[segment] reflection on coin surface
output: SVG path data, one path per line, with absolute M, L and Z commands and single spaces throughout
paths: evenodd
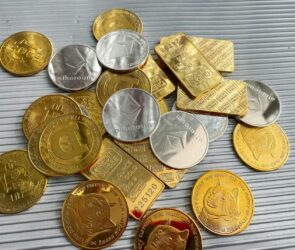
M 54 171 L 45 164 L 40 154 L 39 147 L 39 143 L 41 135 L 44 129 L 47 124 L 43 123 L 40 125 L 35 129 L 30 137 L 28 144 L 28 155 L 31 162 L 34 167 L 40 172 L 48 176 L 59 176 L 60 174 Z
M 160 112 L 159 107 L 155 99 L 148 93 L 140 89 L 133 88 L 129 88 L 118 91 L 109 98 L 103 109 L 103 123 L 105 128 L 110 135 L 115 138 L 122 141 L 139 141 L 149 137 L 155 131 L 160 119 Z
M 225 132 L 227 128 L 228 122 L 228 117 L 224 116 L 218 116 L 199 114 L 191 114 L 194 115 L 199 121 L 203 122 L 202 123 L 205 127 L 207 131 L 209 139 L 209 142 L 212 142 L 216 140 L 222 136 Z M 176 111 L 177 110 L 176 103 L 177 102 L 175 102 L 172 107 L 172 111 Z
M 254 200 L 251 191 L 248 186 L 240 177 L 229 171 L 223 170 L 212 170 L 202 175 L 196 182 L 193 188 L 191 199 L 193 211 L 199 222 L 207 229 L 213 233 L 226 236 L 237 234 L 246 229 L 250 223 L 254 212 Z
M 103 66 L 112 70 L 119 71 L 126 71 L 133 70 L 139 67 L 144 64 L 148 56 L 149 51 L 149 47 L 146 39 L 140 34 L 136 32 L 125 30 L 117 30 L 109 33 L 103 36 L 98 42 L 96 47 L 96 51 L 98 59 Z
M 72 99 L 67 96 L 61 95 L 48 95 L 39 98 L 32 103 L 28 108 L 25 113 L 23 119 L 23 132 L 28 140 L 31 134 L 32 134 L 33 130 L 41 124 L 55 117 L 65 114 L 72 113 L 76 113 L 81 114 L 81 110 L 78 104 Z
M 142 89 L 150 93 L 151 93 L 152 89 L 150 80 L 148 78 L 143 71 L 139 70 L 135 70 L 135 71 L 127 73 L 122 74 L 118 74 L 108 71 L 103 72 L 97 83 L 96 89 L 96 93 L 99 103 L 103 106 L 104 106 L 109 97 L 116 92 L 122 89 L 129 88 L 137 88 Z
M 203 124 L 191 114 L 180 111 L 173 111 L 167 113 L 162 116 L 158 127 L 150 138 L 151 147 L 154 153 L 159 160 L 168 166 L 179 169 L 188 168 L 192 167 L 201 161 L 207 153 L 209 141 L 207 132 Z
M 289 144 L 288 139 L 281 127 L 277 124 L 273 124 L 263 128 L 258 128 L 246 126 L 247 125 L 238 124 L 234 130 L 233 139 L 234 147 L 238 155 L 244 163 L 257 170 L 262 171 L 270 171 L 275 170 L 279 168 L 284 165 L 288 158 L 290 148 Z
M 22 150 L 13 150 L 0 155 L 0 178 L 1 182 L 0 189 L 0 213 L 17 213 L 27 209 L 34 205 L 41 197 L 44 193 L 47 182 L 47 180 L 45 176 L 37 171 L 32 165 L 29 159 L 26 151 Z
M 48 68 L 48 72 L 51 79 L 54 84 L 58 87 L 66 91 L 76 91 L 88 88 L 97 80 L 101 72 L 101 68 L 98 62 L 96 55 L 95 50 L 90 47 L 83 45 L 68 45 L 57 52 L 50 61 Z
M 275 122 L 278 118 L 280 114 L 280 101 L 278 95 L 270 87 L 263 83 L 258 81 L 248 80 L 244 80 L 247 84 L 248 100 L 248 112 L 246 116 L 240 117 L 235 117 L 239 120 L 251 126 L 260 127 L 264 127 L 269 125 Z
M 75 101 L 81 105 L 83 109 L 85 109 L 86 116 L 88 116 L 95 122 L 99 129 L 102 135 L 105 133 L 105 130 L 102 123 L 102 108 L 98 102 L 95 92 L 88 90 L 84 90 L 82 91 L 75 92 L 68 95 L 73 98 L 74 98 Z
M 47 66 L 51 56 L 52 52 L 52 46 L 48 38 L 42 34 L 35 32 L 26 31 L 22 32 L 18 32 L 5 39 L 0 47 L 0 65 L 2 65 L 4 69 L 11 73 L 15 75 L 22 76 L 27 76 L 32 75 L 37 73 L 43 69 Z
M 167 208 L 165 209 L 158 209 L 152 212 L 145 217 L 141 222 L 137 230 L 134 245 L 134 250 L 195 250 L 202 250 L 202 238 L 199 229 L 197 225 L 192 218 L 185 213 L 179 210 L 171 208 Z
M 127 225 L 128 219 L 128 209 L 126 201 L 121 191 L 115 186 L 110 183 L 103 181 L 94 180 L 92 181 L 85 181 L 80 184 L 69 194 L 64 202 L 62 210 L 62 222 L 65 233 L 70 241 L 77 246 L 86 249 L 101 249 L 111 245 L 120 238 Z
M 131 30 L 141 33 L 143 32 L 143 26 L 141 21 L 139 17 L 134 13 L 128 10 L 124 9 L 112 9 L 106 11 L 100 15 L 96 18 L 93 24 L 93 33 L 96 39 L 98 40 L 103 36 L 108 33 L 113 31 L 122 29 Z
M 88 167 L 96 161 L 101 144 L 102 139 L 98 128 L 92 120 L 82 115 L 74 114 L 69 114 L 67 115 L 59 116 L 48 123 L 42 133 L 39 144 L 40 154 L 43 160 L 53 171 L 64 174 L 72 174 L 80 172 L 83 169 Z

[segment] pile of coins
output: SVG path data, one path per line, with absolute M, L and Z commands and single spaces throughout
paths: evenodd
M 129 215 L 140 221 L 134 243 L 134 250 L 202 249 L 202 239 L 198 224 L 191 216 L 175 208 L 158 209 L 146 214 L 165 187 L 175 188 L 189 169 L 197 165 L 206 155 L 210 144 L 222 136 L 226 130 L 229 115 L 239 121 L 234 131 L 233 144 L 238 156 L 249 166 L 260 171 L 272 171 L 284 165 L 289 155 L 288 139 L 276 121 L 280 113 L 280 102 L 276 93 L 267 85 L 259 81 L 225 79 L 221 73 L 234 71 L 234 47 L 232 41 L 194 37 L 181 33 L 161 38 L 155 49 L 157 60 L 150 54 L 148 42 L 142 35 L 143 26 L 137 14 L 124 9 L 115 9 L 104 12 L 96 18 L 93 25 L 93 33 L 98 42 L 95 50 L 87 45 L 68 45 L 52 55 L 52 46 L 48 38 L 37 32 L 20 32 L 12 35 L 3 42 L 0 49 L 0 63 L 5 70 L 17 76 L 27 76 L 35 74 L 48 66 L 49 79 L 60 89 L 72 92 L 68 95 L 56 94 L 40 97 L 29 106 L 23 117 L 23 132 L 28 141 L 28 151 L 18 150 L 4 153 L 0 157 L 1 179 L 3 183 L 0 195 L 0 213 L 17 213 L 29 208 L 43 195 L 47 181 L 46 176 L 52 177 L 80 173 L 90 180 L 81 183 L 69 193 L 63 204 L 61 220 L 66 235 L 73 244 L 84 249 L 101 249 L 109 246 L 119 239 L 126 227 Z M 247 184 L 238 176 L 228 170 L 212 170 L 202 175 L 196 182 L 192 190 L 191 199 L 192 209 L 197 220 L 204 228 L 217 235 L 235 235 L 245 230 L 250 223 L 254 212 L 254 198 Z M 177 90 L 177 98 L 170 112 L 165 98 Z M 96 82 L 96 91 L 87 90 Z

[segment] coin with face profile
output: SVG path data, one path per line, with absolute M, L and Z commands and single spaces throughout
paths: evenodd
M 254 201 L 252 193 L 246 182 L 244 182 L 238 175 L 226 170 L 213 170 L 205 173 L 197 180 L 193 188 L 191 198 L 193 212 L 200 223 L 212 233 L 223 236 L 228 236 L 240 233 L 248 227 L 252 219 L 254 212 Z
M 266 127 L 260 128 L 252 127 L 240 124 L 235 127 L 233 135 L 233 142 L 235 150 L 240 158 L 244 162 L 249 166 L 259 171 L 272 171 L 277 169 L 284 165 L 288 158 L 290 148 L 287 136 L 279 125 L 275 123 Z
M 141 33 L 143 32 L 143 25 L 139 17 L 134 13 L 126 9 L 112 9 L 106 11 L 100 15 L 96 18 L 93 24 L 93 34 L 98 41 L 101 37 L 110 32 L 121 29 L 132 30 Z
M 199 121 L 203 122 L 202 123 L 205 127 L 208 133 L 209 141 L 210 142 L 212 142 L 223 136 L 227 128 L 228 122 L 228 117 L 226 116 L 219 116 L 203 114 L 197 114 L 195 113 L 191 115 L 194 115 Z M 177 110 L 176 103 L 177 102 L 175 102 L 172 107 L 172 111 L 176 111 Z
M 149 137 L 157 127 L 160 119 L 160 110 L 155 98 L 148 93 L 140 89 L 134 88 L 127 88 L 116 92 L 109 98 L 104 107 L 102 116 L 104 127 L 109 134 L 117 140 L 129 142 L 136 141 L 140 141 Z
M 69 114 L 67 115 L 59 116 L 49 122 L 45 127 L 41 135 L 39 143 L 39 150 L 42 158 L 46 165 L 54 171 L 61 174 L 72 174 L 77 173 L 90 166 L 96 161 L 100 148 L 102 140 L 99 130 L 94 121 L 85 116 L 77 114 Z
M 76 91 L 86 89 L 90 87 L 98 78 L 101 72 L 101 68 L 98 62 L 96 55 L 95 50 L 88 46 L 84 45 L 69 45 L 64 47 L 55 54 L 50 61 L 48 66 L 48 70 L 49 76 L 53 83 L 58 87 L 66 91 Z
M 281 111 L 280 102 L 279 98 L 275 91 L 267 85 L 259 81 L 249 80 L 243 80 L 247 83 L 248 101 L 248 113 L 244 116 L 240 117 L 236 117 L 236 119 L 248 125 L 256 127 L 264 127 L 274 123 L 279 117 Z
M 145 63 L 147 59 L 149 51 L 148 41 L 140 34 L 136 32 L 128 30 L 118 30 L 106 34 L 99 40 L 96 47 L 96 51 L 99 62 L 105 67 L 111 70 L 118 71 L 129 71 L 137 69 Z
M 157 209 L 149 214 L 143 218 L 137 230 L 135 238 L 134 246 L 134 250 L 179 250 L 202 250 L 202 239 L 201 234 L 197 225 L 191 217 L 185 213 L 177 209 L 173 208 L 166 208 L 164 209 Z
M 150 138 L 150 142 L 153 152 L 158 159 L 166 165 L 178 169 L 183 169 L 192 167 L 201 161 L 205 156 L 208 149 L 209 141 L 207 132 L 203 124 L 191 114 L 180 111 L 172 111 L 162 115 L 159 125 Z
M 118 240 L 125 230 L 128 220 L 128 207 L 123 194 L 117 187 L 110 183 L 100 180 L 94 180 L 90 181 L 86 181 L 81 183 L 72 190 L 65 199 L 62 209 L 62 222 L 65 233 L 69 240 L 78 247 L 85 249 L 102 249 L 113 244 L 114 242 Z

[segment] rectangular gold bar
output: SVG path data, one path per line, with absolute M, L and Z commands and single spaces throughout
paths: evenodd
M 107 138 L 103 140 L 98 159 L 96 163 L 87 170 L 82 173 L 85 177 L 91 180 L 105 180 L 117 186 L 123 193 L 126 199 L 129 208 L 129 212 L 131 216 L 138 220 L 142 218 L 145 213 L 152 205 L 164 189 L 164 184 L 158 179 L 155 176 L 118 146 Z
M 150 171 L 153 173 L 170 188 L 175 188 L 181 180 L 185 174 L 187 170 L 178 170 L 170 168 L 162 164 L 154 155 L 150 146 L 149 140 L 148 139 L 141 142 L 133 143 L 127 143 L 121 142 L 116 140 L 115 143 L 118 145 Z
M 165 114 L 165 113 L 169 112 L 169 108 L 165 99 L 161 99 L 163 100 L 157 101 L 157 102 L 159 106 L 161 115 Z
M 155 50 L 158 55 L 166 64 L 170 69 L 177 77 L 186 89 L 192 96 L 197 97 L 199 94 L 204 93 L 221 82 L 223 78 L 220 73 L 213 68 L 208 62 L 198 49 L 187 39 L 185 35 L 180 34 L 172 37 L 166 40 L 166 42 L 158 44 L 155 48 Z
M 247 114 L 248 109 L 247 85 L 244 81 L 238 80 L 224 80 L 223 84 L 219 84 L 206 93 L 200 95 L 196 98 L 192 99 L 186 94 L 184 90 L 178 87 L 177 94 L 177 107 L 182 110 L 189 111 L 197 111 L 218 113 L 222 114 L 243 116 Z
M 228 40 L 212 39 L 207 38 L 193 37 L 189 36 L 188 38 L 192 43 L 192 44 L 196 46 L 207 60 L 217 71 L 222 72 L 233 72 L 234 70 L 234 47 L 233 42 Z
M 158 100 L 162 100 L 162 99 L 176 90 L 176 88 L 164 72 L 155 61 L 151 55 L 149 55 L 146 63 L 141 70 L 146 74 L 150 81 L 152 86 L 152 95 Z

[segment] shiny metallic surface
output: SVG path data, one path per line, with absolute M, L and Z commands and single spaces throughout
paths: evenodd
M 294 118 L 295 114 L 294 88 L 295 50 L 294 44 L 295 39 L 295 2 L 290 0 L 266 0 L 262 1 L 242 0 L 222 1 L 213 0 L 209 1 L 149 0 L 126 1 L 118 0 L 92 0 L 82 1 L 46 0 L 39 1 L 33 0 L 0 0 L 0 43 L 7 37 L 16 31 L 30 29 L 44 33 L 52 42 L 56 49 L 71 43 L 75 44 L 83 42 L 93 47 L 97 44 L 91 33 L 91 26 L 96 16 L 109 9 L 116 8 L 127 8 L 141 17 L 145 30 L 144 35 L 148 41 L 151 49 L 158 43 L 160 38 L 181 31 L 193 36 L 232 40 L 235 47 L 235 72 L 229 75 L 233 79 L 258 79 L 266 83 L 279 94 L 282 106 L 282 112 L 277 122 L 284 130 L 289 138 L 291 149 L 291 153 L 286 164 L 277 171 L 266 173 L 258 173 L 241 162 L 232 146 L 232 133 L 236 123 L 235 119 L 229 119 L 228 128 L 223 137 L 211 144 L 208 153 L 202 162 L 195 168 L 191 168 L 175 190 L 165 189 L 158 200 L 154 204 L 152 209 L 174 207 L 193 215 L 190 199 L 191 191 L 195 182 L 206 171 L 216 169 L 227 169 L 237 174 L 247 182 L 253 193 L 255 200 L 255 212 L 252 223 L 246 230 L 237 236 L 229 237 L 217 237 L 200 226 L 204 250 L 292 250 L 295 245 L 295 156 L 294 152 L 295 140 Z M 0 215 L 1 225 L 0 249 L 11 250 L 77 250 L 64 235 L 60 221 L 62 203 L 68 193 L 85 178 L 79 174 L 70 176 L 48 179 L 49 184 L 42 199 L 30 209 L 20 214 L 7 216 Z M 0 151 L 4 152 L 18 148 L 27 148 L 27 142 L 23 135 L 21 121 L 27 106 L 40 96 L 63 92 L 52 84 L 45 69 L 32 77 L 15 77 L 0 68 Z M 126 230 L 119 241 L 107 250 L 132 250 L 138 221 L 130 219 Z M 174 102 L 175 98 L 169 97 L 168 104 Z
M 149 51 L 148 41 L 139 33 L 133 31 L 127 30 L 118 30 L 109 33 L 105 35 L 99 40 L 97 44 L 96 49 L 97 56 L 100 62 L 103 66 L 112 70 L 119 71 L 128 71 L 133 70 L 139 67 L 144 64 L 147 59 Z
M 280 101 L 278 96 L 273 89 L 272 89 L 267 85 L 261 82 L 257 81 L 249 80 L 244 80 L 247 84 L 248 98 L 248 112 L 246 116 L 240 117 L 236 117 L 236 119 L 248 125 L 258 127 L 264 127 L 269 125 L 275 122 L 279 117 L 281 109 Z
M 54 84 L 58 87 L 66 91 L 76 91 L 86 89 L 90 87 L 98 78 L 101 72 L 101 68 L 96 57 L 95 50 L 88 46 L 84 45 L 69 45 L 64 47 L 55 54 L 51 60 L 48 66 L 48 72 L 51 79 Z
M 203 124 L 191 114 L 181 111 L 173 111 L 164 114 L 161 118 L 158 128 L 155 131 L 150 138 L 151 147 L 154 153 L 159 160 L 168 166 L 178 169 L 183 169 L 192 167 L 200 162 L 205 156 L 208 150 L 209 140 L 207 132 Z
M 157 127 L 160 119 L 160 110 L 156 100 L 148 93 L 140 89 L 132 88 L 127 88 L 116 92 L 109 98 L 104 107 L 102 117 L 104 126 L 107 132 L 113 137 L 119 140 L 127 142 L 140 141 L 149 137 Z
M 209 139 L 209 142 L 212 142 L 223 136 L 227 128 L 228 124 L 228 117 L 226 116 L 204 115 L 206 114 L 191 114 L 193 115 L 200 121 L 201 121 L 203 125 L 204 125 L 207 131 Z M 172 107 L 172 111 L 176 111 L 177 110 L 176 103 L 175 101 Z

